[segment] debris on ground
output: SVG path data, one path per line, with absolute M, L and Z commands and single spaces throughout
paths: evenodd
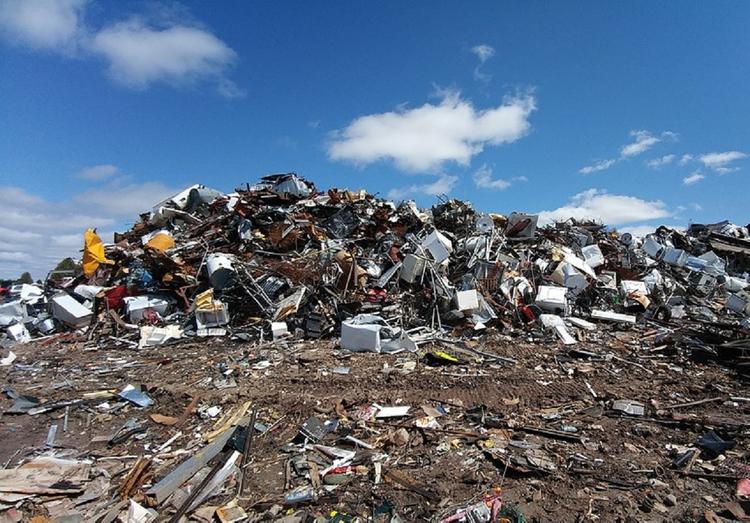
M 318 190 L 312 182 L 291 173 L 268 176 L 228 194 L 198 184 L 154 206 L 131 228 L 106 245 L 92 228 L 84 232 L 81 275 L 13 286 L 0 306 L 2 396 L 0 512 L 1 521 L 331 521 L 533 522 L 540 521 L 741 521 L 750 519 L 750 398 L 746 392 L 750 365 L 750 230 L 727 222 L 691 226 L 685 231 L 662 227 L 640 239 L 588 220 L 540 224 L 537 214 L 480 214 L 467 202 L 444 199 L 430 209 L 380 199 L 362 190 Z

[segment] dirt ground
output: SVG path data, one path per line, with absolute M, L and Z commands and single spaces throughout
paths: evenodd
M 474 349 L 516 360 L 515 365 L 475 355 L 449 343 L 422 347 L 419 354 L 354 354 L 338 350 L 334 341 L 300 341 L 262 348 L 225 338 L 185 341 L 142 351 L 111 341 L 103 348 L 74 338 L 44 340 L 13 348 L 18 356 L 14 366 L 0 368 L 3 385 L 46 403 L 80 398 L 84 393 L 105 390 L 120 391 L 126 384 L 144 385 L 155 404 L 143 410 L 129 404 L 108 412 L 101 399 L 69 407 L 66 432 L 63 428 L 65 409 L 34 415 L 3 414 L 0 425 L 0 462 L 9 467 L 43 451 L 50 424 L 58 424 L 54 450 L 64 455 L 93 458 L 109 471 L 112 488 L 117 487 L 138 456 L 148 454 L 178 432 L 183 433 L 171 446 L 173 453 L 155 463 L 153 482 L 157 481 L 198 448 L 201 436 L 211 429 L 217 418 L 201 418 L 201 410 L 217 405 L 224 414 L 246 401 L 259 411 L 259 421 L 273 428 L 255 440 L 242 506 L 253 519 L 277 519 L 300 510 L 315 516 L 337 512 L 367 517 L 387 505 L 404 521 L 438 521 L 501 486 L 504 501 L 519 507 L 528 521 L 700 521 L 709 510 L 724 515 L 728 504 L 743 502 L 734 494 L 738 477 L 749 476 L 747 439 L 750 415 L 747 385 L 731 368 L 693 362 L 683 353 L 642 341 L 641 331 L 617 332 L 604 327 L 572 350 L 553 341 L 492 334 L 480 339 Z M 297 454 L 288 445 L 308 417 L 339 421 L 338 430 L 321 443 L 334 446 L 337 437 L 349 433 L 374 446 L 383 464 L 381 481 L 375 485 L 374 463 L 365 463 L 331 493 L 309 504 L 279 512 L 289 488 L 310 484 L 307 478 L 288 471 L 287 462 Z M 691 447 L 711 429 L 737 446 L 712 459 L 704 453 L 686 468 L 672 466 L 678 448 Z M 503 464 L 502 448 L 538 448 L 548 460 L 545 471 Z M 358 411 L 372 404 L 412 406 L 409 417 L 358 421 Z M 132 417 L 147 424 L 146 436 L 108 447 L 106 439 Z M 199 410 L 174 427 L 154 423 L 149 414 L 179 417 L 196 396 Z M 616 399 L 636 400 L 645 406 L 644 416 L 629 416 L 610 409 Z M 462 360 L 455 365 L 430 365 L 420 356 L 432 350 L 451 352 Z M 422 415 L 422 406 L 443 409 L 433 428 L 416 428 L 413 415 Z M 217 389 L 216 382 L 229 369 L 237 387 Z M 485 421 L 471 416 L 472 408 L 484 404 Z M 208 499 L 204 505 L 219 506 L 232 496 Z M 4 413 L 14 402 L 3 394 L 0 407 Z M 558 436 L 538 434 L 533 428 L 553 429 Z M 602 359 L 579 351 L 614 355 Z M 348 375 L 332 371 L 337 367 L 349 367 Z M 393 477 L 408 478 L 410 486 Z

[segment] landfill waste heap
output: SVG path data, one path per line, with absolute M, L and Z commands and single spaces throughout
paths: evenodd
M 13 286 L 0 306 L 3 352 L 0 364 L 6 373 L 4 418 L 21 415 L 65 421 L 42 427 L 45 444 L 24 450 L 15 468 L 0 469 L 0 521 L 40 512 L 66 521 L 241 520 L 326 521 L 564 521 L 560 516 L 523 514 L 523 499 L 509 499 L 508 490 L 489 483 L 464 499 L 455 499 L 402 471 L 416 431 L 446 454 L 473 444 L 474 453 L 460 466 L 471 468 L 482 458 L 506 481 L 508 474 L 560 475 L 564 469 L 597 471 L 584 446 L 556 464 L 563 452 L 517 438 L 514 430 L 566 444 L 585 444 L 590 439 L 560 417 L 596 407 L 624 419 L 644 420 L 648 412 L 664 432 L 686 420 L 663 416 L 663 404 L 597 394 L 591 374 L 595 365 L 621 366 L 609 373 L 621 380 L 631 373 L 643 374 L 642 391 L 664 368 L 685 375 L 684 365 L 706 365 L 740 388 L 750 373 L 750 230 L 727 222 L 691 226 L 684 231 L 661 227 L 641 239 L 598 223 L 573 219 L 539 227 L 539 215 L 479 213 L 467 202 L 449 199 L 423 210 L 410 201 L 395 203 L 358 190 L 332 189 L 322 192 L 306 179 L 290 173 L 268 176 L 228 194 L 197 184 L 152 207 L 128 232 L 116 233 L 112 244 L 104 244 L 94 229 L 83 233 L 82 275 Z M 391 404 L 336 402 L 328 410 L 279 412 L 279 406 L 238 398 L 230 405 L 211 405 L 185 390 L 190 404 L 174 417 L 153 413 L 161 374 L 138 380 L 137 370 L 187 359 L 211 358 L 213 377 L 199 383 L 224 394 L 243 385 L 262 390 L 272 369 L 294 360 L 296 366 L 321 363 L 311 356 L 325 349 L 334 362 L 322 372 L 328 380 L 349 375 L 353 353 L 384 354 L 387 370 L 405 377 L 429 366 L 442 379 L 443 399 L 422 397 L 418 414 L 398 396 L 388 396 Z M 491 367 L 496 381 L 525 365 L 543 382 L 541 366 L 523 357 L 522 345 L 555 351 L 547 372 L 581 386 L 575 404 L 546 417 L 511 421 L 485 402 L 449 401 L 452 384 L 486 377 Z M 750 497 L 750 466 L 742 450 L 748 425 L 703 421 L 699 443 L 671 442 L 666 463 L 690 477 L 704 463 L 737 461 L 734 471 L 699 470 L 735 483 L 738 499 Z M 118 414 L 132 413 L 102 440 L 110 453 L 61 453 L 55 441 L 77 410 L 87 422 L 115 423 Z M 281 493 L 261 495 L 248 467 L 261 464 L 256 446 L 285 457 Z M 100 377 L 131 370 L 124 388 L 51 382 L 68 373 L 90 381 L 86 367 Z M 413 496 L 402 503 L 362 491 L 341 494 L 355 478 L 375 489 L 387 483 Z M 75 364 L 52 354 L 57 369 L 32 363 L 44 352 L 68 346 L 92 353 Z M 646 352 L 600 352 L 604 340 L 637 340 Z M 635 503 L 633 510 L 669 517 L 671 504 L 665 498 Z M 749 399 L 716 385 L 715 395 L 747 412 Z M 370 355 L 360 388 L 380 373 Z M 722 520 L 708 505 L 698 515 L 708 521 Z M 138 364 L 124 360 L 149 351 L 161 351 Z M 43 399 L 30 394 L 29 375 L 37 380 Z M 217 364 L 227 343 L 238 351 Z M 155 430 L 170 430 L 168 439 L 157 444 Z M 129 458 L 115 458 L 118 447 L 136 452 Z M 651 464 L 647 488 L 660 482 Z M 175 451 L 177 438 L 194 439 Z M 506 399 L 500 405 L 518 407 L 518 399 Z M 707 398 L 677 407 L 720 401 Z

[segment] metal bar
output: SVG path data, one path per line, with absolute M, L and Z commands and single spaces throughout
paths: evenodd
M 241 462 L 237 493 L 238 497 L 243 495 L 246 485 L 245 481 L 246 469 L 255 432 L 255 425 L 257 418 L 257 410 L 253 410 L 247 428 L 242 460 Z

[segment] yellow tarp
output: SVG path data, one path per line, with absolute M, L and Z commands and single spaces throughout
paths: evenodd
M 84 273 L 86 277 L 90 277 L 94 274 L 101 263 L 112 264 L 115 262 L 106 258 L 104 250 L 104 245 L 101 239 L 93 229 L 87 229 L 84 234 L 84 242 L 83 265 Z
M 169 234 L 165 233 L 158 233 L 146 243 L 146 247 L 154 249 L 158 251 L 163 252 L 172 248 L 175 246 L 175 241 Z

